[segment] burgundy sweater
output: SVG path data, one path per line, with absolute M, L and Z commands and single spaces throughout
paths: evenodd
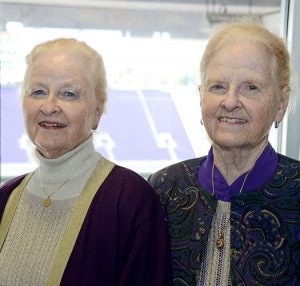
M 171 285 L 171 273 L 168 249 L 168 241 L 165 217 L 158 200 L 151 186 L 141 177 L 132 171 L 116 165 L 99 189 L 92 202 L 88 211 L 65 270 L 60 285 L 82 285 L 87 286 L 91 285 L 116 286 L 164 286 Z M 9 181 L 0 188 L 0 217 L 2 217 L 5 205 L 11 193 L 21 182 L 24 176 L 20 176 Z

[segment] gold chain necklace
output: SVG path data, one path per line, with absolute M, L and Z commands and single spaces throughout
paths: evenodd
M 51 197 L 57 192 L 66 184 L 72 180 L 81 176 L 83 172 L 80 173 L 76 175 L 76 176 L 65 181 L 60 185 L 49 195 L 46 191 L 44 187 L 44 185 L 41 179 L 40 170 L 39 168 L 38 170 L 38 175 L 40 183 L 40 186 L 42 190 L 46 196 L 47 197 L 42 200 L 42 204 L 44 207 L 48 207 L 50 206 L 52 202 Z M 93 168 L 100 162 L 98 161 L 91 167 Z
M 221 227 L 220 233 L 217 239 L 215 244 L 218 249 L 222 249 L 224 246 L 225 241 L 224 240 L 224 233 L 230 220 L 230 218 L 229 218 L 226 223 L 222 231 L 222 227 Z M 211 178 L 212 190 L 213 196 L 215 196 L 214 179 L 214 170 L 215 164 L 213 160 L 212 171 Z M 246 174 L 240 189 L 239 193 L 242 193 L 244 186 L 250 172 L 251 172 L 252 168 L 246 173 Z
M 49 195 L 45 190 L 42 181 L 40 181 L 40 185 L 43 191 L 47 197 L 42 200 L 42 203 L 44 207 L 48 207 L 50 206 L 52 202 L 51 197 L 66 184 L 69 180 L 68 180 L 64 182 L 59 186 L 58 187 L 58 188 Z
M 48 207 L 50 206 L 52 202 L 51 197 L 67 183 L 71 180 L 70 179 L 66 181 L 65 181 L 60 185 L 50 194 L 47 193 L 44 187 L 44 185 L 41 179 L 40 175 L 40 171 L 39 169 L 38 176 L 39 174 L 40 186 L 42 190 L 46 196 L 46 198 L 42 199 L 42 205 L 47 208 Z

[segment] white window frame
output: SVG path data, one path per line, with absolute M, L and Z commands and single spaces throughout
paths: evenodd
M 278 152 L 294 159 L 300 160 L 300 102 L 299 95 L 300 88 L 299 88 L 300 68 L 300 34 L 296 27 L 299 27 L 300 23 L 300 18 L 296 16 L 300 13 L 300 0 L 282 0 L 282 30 L 282 34 L 287 40 L 287 44 L 291 55 L 293 74 L 293 84 L 291 98 L 292 98 L 291 107 L 288 111 L 283 122 L 279 128 L 278 137 Z

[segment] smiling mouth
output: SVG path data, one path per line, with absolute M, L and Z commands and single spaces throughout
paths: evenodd
M 243 124 L 247 122 L 246 120 L 241 119 L 237 118 L 221 117 L 219 119 L 220 123 L 221 122 L 233 124 Z
M 66 125 L 61 123 L 55 122 L 54 122 L 43 121 L 39 123 L 39 127 L 40 126 L 47 129 L 49 128 L 50 129 L 58 129 L 65 128 L 66 126 Z

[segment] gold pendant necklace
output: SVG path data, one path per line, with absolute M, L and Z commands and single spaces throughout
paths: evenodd
M 46 196 L 46 198 L 42 199 L 42 205 L 46 208 L 50 206 L 52 202 L 51 197 L 67 183 L 71 180 L 70 179 L 64 182 L 60 185 L 49 195 L 46 191 L 44 187 L 44 185 L 41 179 L 40 172 L 40 170 L 39 169 L 38 176 L 39 174 L 40 186 L 42 190 Z
M 218 236 L 220 237 L 216 240 L 216 246 L 218 249 L 222 249 L 224 246 L 224 236 L 222 233 Z
M 43 199 L 42 200 L 42 205 L 47 208 L 48 207 L 50 206 L 52 202 L 51 197 L 59 190 L 68 182 L 71 180 L 68 180 L 64 182 L 59 186 L 58 187 L 58 188 L 49 195 L 45 190 L 42 181 L 40 181 L 40 184 L 41 188 L 47 197 Z
M 225 232 L 227 228 L 228 223 L 229 225 L 230 217 L 230 213 L 228 218 L 227 218 L 225 223 L 223 223 L 224 227 L 221 225 L 220 228 L 220 233 L 215 243 L 217 248 L 220 249 L 222 249 L 224 247 L 225 243 L 225 237 L 224 239 Z
M 217 248 L 220 249 L 222 249 L 223 248 L 225 244 L 224 233 L 230 220 L 230 216 L 226 223 L 222 231 L 222 228 L 220 232 L 220 233 L 215 243 Z M 212 192 L 213 196 L 215 196 L 214 179 L 214 170 L 215 164 L 213 160 L 212 170 L 211 179 L 212 188 Z M 252 168 L 246 173 L 246 174 L 240 189 L 239 193 L 242 193 L 244 186 L 250 172 L 251 172 Z
M 44 207 L 49 207 L 51 204 L 51 199 L 49 195 L 47 198 L 43 199 L 42 203 Z

